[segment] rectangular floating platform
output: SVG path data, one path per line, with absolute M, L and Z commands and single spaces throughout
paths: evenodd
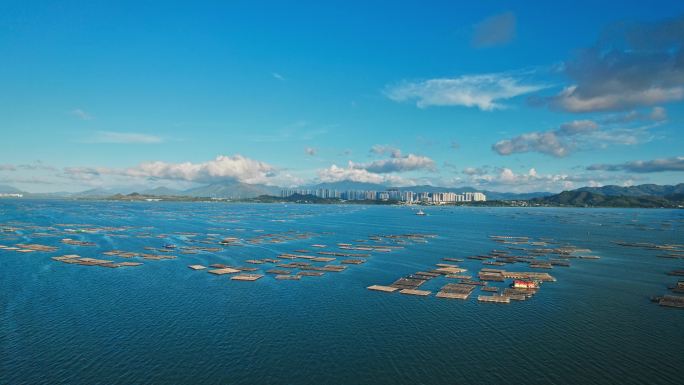
M 476 286 L 472 285 L 459 283 L 459 284 L 450 283 L 444 286 L 439 291 L 443 293 L 448 293 L 464 295 L 465 297 L 464 299 L 468 297 L 474 290 Z
M 265 262 L 260 260 L 255 260 L 251 259 L 253 260 L 246 260 L 245 263 L 256 264 L 262 264 Z
M 467 271 L 468 270 L 463 268 L 457 267 L 441 267 L 437 269 L 434 271 L 439 272 L 445 274 L 457 274 L 462 273 Z
M 479 302 L 498 303 L 510 303 L 510 298 L 507 296 L 502 296 L 496 295 L 492 296 L 480 295 L 477 298 Z
M 684 296 L 665 295 L 658 301 L 659 305 L 667 307 L 684 308 Z
M 73 254 L 71 255 L 65 255 L 56 257 L 52 257 L 51 259 L 64 262 L 68 260 L 72 260 L 81 258 L 81 256 Z
M 531 272 L 514 272 L 504 271 L 503 276 L 508 279 L 522 279 L 539 280 L 545 282 L 555 282 L 557 279 L 547 273 Z
M 530 263 L 529 267 L 532 268 L 548 269 L 552 269 L 553 267 L 551 263 L 539 262 L 532 262 L 534 263 Z
M 202 270 L 207 268 L 206 266 L 200 265 L 190 265 L 188 266 L 190 269 L 197 270 Z
M 365 263 L 367 261 L 363 259 L 344 259 L 346 260 L 341 260 L 340 263 L 345 264 L 352 264 L 356 265 Z
M 116 263 L 103 263 L 96 266 L 111 268 L 116 268 L 121 267 Z
M 479 279 L 483 281 L 491 281 L 500 282 L 504 281 L 504 277 L 502 273 L 498 272 L 480 271 L 478 275 Z
M 277 275 L 276 274 L 275 279 L 280 280 L 300 280 L 302 276 L 298 275 Z
M 448 274 L 447 276 L 446 274 L 446 278 L 457 279 L 464 279 L 468 280 L 472 278 L 472 276 L 470 275 L 461 275 L 455 274 L 457 275 L 452 274 Z
M 314 262 L 330 262 L 335 260 L 335 258 L 327 257 L 317 257 L 309 259 Z
M 427 296 L 431 294 L 431 291 L 422 290 L 410 289 L 403 289 L 399 291 L 402 294 L 420 296 Z
M 220 268 L 222 269 L 209 270 L 208 272 L 212 274 L 219 275 L 229 274 L 238 273 L 241 271 L 236 269 L 230 268 Z
M 266 271 L 266 273 L 270 274 L 283 275 L 287 275 L 291 274 L 291 271 L 289 270 L 275 269 L 271 269 Z
M 398 290 L 399 289 L 394 287 L 388 286 L 376 285 L 372 285 L 368 287 L 367 288 L 367 289 L 375 291 L 388 292 L 393 292 Z
M 241 275 L 236 275 L 231 277 L 231 280 L 244 281 L 255 281 L 263 277 L 263 275 L 257 274 L 239 274 Z
M 38 244 L 17 244 L 16 246 L 21 248 L 24 249 L 29 249 L 34 251 L 38 251 L 49 252 L 57 251 L 58 247 L 44 245 Z
M 389 286 L 395 287 L 401 289 L 415 289 L 417 288 L 426 282 L 427 281 L 423 279 L 401 278 L 396 281 Z
M 103 260 L 92 258 L 81 258 L 75 263 L 82 265 L 89 265 L 87 266 L 93 265 L 108 264 L 113 262 L 114 261 L 107 260 Z
M 457 293 L 453 292 L 449 292 L 439 291 L 436 295 L 437 298 L 454 299 L 459 299 L 464 300 L 468 299 L 468 298 L 470 294 Z
M 525 295 L 521 294 L 505 294 L 503 295 L 507 297 L 511 300 L 520 301 L 524 301 L 528 299 L 529 298 Z
M 307 271 L 302 271 L 298 273 L 297 274 L 297 275 L 302 276 L 307 276 L 316 277 L 323 276 L 324 274 L 323 272 Z
M 139 266 L 143 264 L 144 263 L 138 262 L 120 262 L 116 264 L 119 266 L 123 266 L 121 267 L 130 266 Z
M 512 296 L 510 297 L 517 296 L 524 296 L 528 299 L 538 292 L 538 288 L 505 288 L 503 292 L 503 295 Z

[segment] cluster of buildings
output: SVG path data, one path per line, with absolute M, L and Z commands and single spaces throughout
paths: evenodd
M 22 198 L 23 196 L 23 194 L 17 193 L 0 193 L 0 198 Z
M 482 202 L 486 201 L 486 195 L 479 192 L 465 192 L 461 193 L 449 192 L 422 192 L 418 193 L 411 191 L 401 191 L 397 189 L 391 189 L 384 191 L 373 191 L 359 190 L 342 191 L 331 189 L 288 189 L 281 191 L 281 197 L 286 198 L 295 195 L 310 195 L 328 199 L 333 198 L 352 201 L 357 200 L 399 201 L 409 203 L 444 204 L 464 202 Z

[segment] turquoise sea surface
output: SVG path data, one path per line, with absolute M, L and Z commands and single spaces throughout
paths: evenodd
M 143 203 L 0 199 L 0 262 L 0 384 L 462 384 L 528 383 L 532 384 L 684 384 L 684 310 L 662 307 L 650 301 L 651 296 L 666 294 L 678 278 L 665 273 L 684 268 L 684 259 L 661 258 L 663 251 L 616 245 L 614 241 L 684 244 L 684 210 L 426 207 L 426 216 L 416 216 L 414 208 L 397 206 L 246 204 L 147 202 Z M 438 276 L 419 288 L 433 292 L 425 297 L 367 290 L 368 285 L 388 285 L 399 278 L 419 271 L 434 270 L 444 257 L 465 259 L 460 265 L 476 278 L 481 267 L 533 272 L 525 263 L 491 267 L 467 256 L 482 255 L 511 246 L 494 242 L 490 235 L 524 236 L 563 245 L 590 249 L 600 260 L 569 258 L 571 266 L 535 271 L 551 273 L 558 281 L 544 283 L 534 298 L 503 304 L 478 303 L 479 288 L 466 300 L 439 299 L 434 294 L 453 279 Z M 371 254 L 362 265 L 348 265 L 346 270 L 298 280 L 277 280 L 265 270 L 277 268 L 274 263 L 250 264 L 246 260 L 271 258 L 304 249 L 311 255 L 325 251 Z M 247 283 L 187 266 L 218 264 L 255 267 L 264 278 Z M 142 262 L 140 266 L 112 268 L 64 263 L 51 258 L 70 254 L 113 261 Z M 387 253 L 339 249 L 338 243 L 403 246 Z M 102 254 L 112 250 L 172 256 L 176 259 L 151 260 L 138 257 L 125 258 Z M 17 244 L 36 244 L 58 247 L 55 251 L 17 252 Z M 63 238 L 95 243 L 91 246 L 64 244 Z M 425 238 L 385 238 L 404 234 L 430 235 Z M 227 237 L 236 238 L 229 246 L 217 242 Z M 342 256 L 327 264 L 341 264 Z M 511 282 L 489 284 L 504 287 Z

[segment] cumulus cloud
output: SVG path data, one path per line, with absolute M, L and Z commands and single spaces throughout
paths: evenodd
M 16 171 L 16 166 L 9 164 L 0 164 L 0 171 Z
M 644 161 L 642 160 L 634 161 L 618 164 L 595 164 L 587 167 L 587 170 L 620 171 L 624 171 L 638 173 L 650 173 L 672 171 L 679 172 L 684 171 L 684 157 L 671 157 Z
M 468 177 L 467 183 L 476 187 L 517 192 L 548 191 L 555 191 L 566 190 L 586 186 L 600 186 L 609 181 L 615 183 L 623 184 L 627 181 L 633 181 L 633 177 L 629 177 L 621 175 L 609 175 L 592 173 L 590 174 L 570 174 L 566 173 L 548 174 L 539 173 L 535 168 L 531 168 L 524 172 L 516 172 L 511 169 L 506 167 L 489 170 L 486 168 L 469 168 L 467 172 L 463 171 Z
M 501 140 L 493 145 L 492 149 L 499 154 L 504 156 L 519 153 L 536 152 L 557 157 L 565 157 L 577 150 L 599 147 L 606 147 L 611 144 L 634 145 L 645 141 L 649 130 L 653 126 L 623 127 L 604 129 L 597 123 L 591 120 L 576 120 L 561 125 L 558 129 L 525 133 L 510 139 Z
M 385 173 L 402 172 L 420 170 L 424 170 L 435 171 L 435 162 L 430 158 L 425 156 L 421 156 L 413 154 L 409 154 L 405 156 L 393 154 L 391 158 L 379 160 L 367 163 L 352 164 L 354 168 L 366 170 L 370 172 L 383 174 Z
M 552 108 L 570 112 L 587 112 L 617 110 L 623 110 L 684 99 L 684 15 L 676 18 L 653 23 L 619 23 L 608 28 L 594 46 L 580 51 L 576 57 L 566 63 L 564 71 L 573 83 L 547 101 Z
M 455 106 L 476 107 L 482 110 L 489 111 L 506 107 L 501 102 L 518 96 L 528 94 L 547 87 L 539 84 L 528 84 L 521 76 L 511 73 L 491 73 L 489 74 L 465 75 L 454 78 L 439 78 L 413 82 L 407 81 L 387 87 L 385 94 L 392 100 L 398 102 L 415 101 L 418 108 L 425 108 L 431 106 Z
M 492 149 L 501 155 L 510 155 L 516 153 L 537 152 L 558 157 L 565 157 L 570 153 L 572 144 L 564 141 L 559 138 L 558 131 L 548 131 L 544 132 L 536 132 L 526 133 L 510 139 L 502 140 L 494 144 Z
M 512 12 L 506 12 L 489 17 L 475 25 L 474 32 L 472 39 L 472 45 L 479 48 L 503 45 L 510 42 L 515 37 L 516 29 L 516 15 Z
M 331 182 L 348 181 L 381 184 L 389 184 L 395 186 L 401 186 L 416 185 L 413 181 L 395 175 L 381 174 L 371 172 L 365 169 L 358 168 L 350 161 L 347 167 L 340 167 L 334 164 L 328 168 L 324 169 L 318 171 L 318 177 L 321 182 Z
M 112 144 L 152 144 L 161 143 L 164 141 L 161 137 L 153 135 L 139 133 L 104 131 L 100 131 L 90 138 L 85 139 L 84 142 L 89 143 Z
M 159 161 L 141 163 L 137 166 L 124 169 L 77 167 L 65 168 L 64 173 L 74 178 L 91 178 L 95 176 L 112 175 L 143 179 L 160 179 L 204 183 L 211 183 L 225 181 L 236 181 L 254 184 L 271 184 L 278 173 L 276 168 L 267 163 L 251 159 L 238 154 L 231 156 L 221 155 L 210 161 L 198 163 L 187 162 L 181 163 L 170 163 Z

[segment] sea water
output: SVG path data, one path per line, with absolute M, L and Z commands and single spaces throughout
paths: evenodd
M 190 384 L 441 384 L 474 383 L 577 384 L 581 383 L 680 384 L 684 381 L 684 310 L 663 308 L 649 301 L 650 296 L 667 294 L 667 286 L 678 280 L 665 272 L 684 267 L 684 260 L 658 258 L 658 251 L 618 246 L 614 241 L 684 244 L 684 210 L 426 207 L 422 217 L 406 206 L 312 205 L 147 202 L 114 202 L 1 200 L 0 227 L 10 228 L 0 234 L 0 244 L 35 243 L 60 247 L 56 252 L 19 253 L 0 249 L 0 384 L 136 384 L 159 383 Z M 570 259 L 572 267 L 556 267 L 549 271 L 558 281 L 544 284 L 538 294 L 527 301 L 504 304 L 477 303 L 477 291 L 467 301 L 369 291 L 367 285 L 387 285 L 406 274 L 433 269 L 444 257 L 465 258 L 505 247 L 492 241 L 490 235 L 541 237 L 591 250 L 600 260 Z M 374 253 L 364 265 L 349 265 L 346 271 L 282 282 L 269 275 L 255 282 L 239 282 L 186 267 L 192 264 L 244 265 L 247 259 L 271 258 L 297 249 L 334 250 L 337 243 L 355 243 L 370 236 L 410 233 L 432 234 L 427 243 L 411 243 L 391 253 Z M 102 252 L 115 249 L 145 253 L 145 246 L 162 247 L 168 244 L 216 247 L 220 245 L 196 244 L 184 233 L 197 233 L 196 239 L 211 237 L 238 237 L 244 245 L 223 247 L 221 252 L 173 253 L 177 259 L 154 261 L 132 258 L 142 266 L 112 269 L 59 263 L 50 257 L 67 254 L 106 259 Z M 312 233 L 312 238 L 280 243 L 247 243 L 258 235 L 289 232 Z M 95 247 L 72 246 L 59 243 L 67 229 L 70 238 L 97 243 Z M 458 264 L 474 275 L 483 267 L 481 261 L 468 259 Z M 434 293 L 449 280 L 439 277 L 420 287 Z M 501 268 L 524 271 L 531 270 L 519 263 Z M 117 230 L 83 231 L 80 225 Z M 312 243 L 329 245 L 326 249 L 311 248 Z M 263 272 L 274 265 L 253 265 Z

